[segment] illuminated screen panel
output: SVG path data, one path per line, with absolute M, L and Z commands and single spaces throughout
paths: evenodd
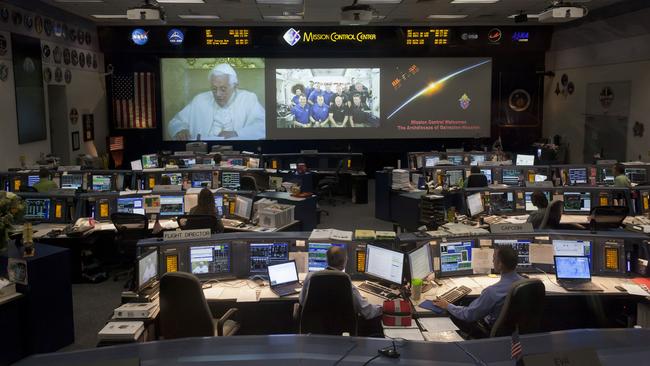
M 423 46 L 427 45 L 440 46 L 448 45 L 450 38 L 450 28 L 433 28 L 425 29 L 419 28 L 415 29 L 407 28 L 405 34 L 405 44 L 408 46 Z
M 252 44 L 251 39 L 251 33 L 249 29 L 245 28 L 239 28 L 221 29 L 209 28 L 204 30 L 204 42 L 205 46 L 215 47 L 230 46 L 249 46 Z

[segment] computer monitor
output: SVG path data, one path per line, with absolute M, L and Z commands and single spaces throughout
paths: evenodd
M 425 167 L 432 167 L 436 166 L 439 161 L 440 160 L 438 156 L 425 156 Z
M 529 253 L 530 255 L 529 247 L 530 249 L 531 240 L 527 239 L 495 239 L 493 242 L 495 249 L 501 246 L 509 246 L 514 249 L 518 256 L 518 268 L 527 267 L 531 266 L 530 258 Z
M 472 271 L 472 249 L 473 243 L 470 239 L 465 241 L 451 242 L 440 242 L 440 258 L 441 274 L 447 275 L 462 272 L 468 273 Z
M 269 265 L 281 263 L 288 261 L 289 257 L 289 243 L 251 243 L 249 247 L 250 249 L 250 273 L 266 273 Z
M 83 184 L 83 175 L 79 174 L 65 174 L 61 176 L 61 188 L 64 189 L 71 189 L 75 190 L 81 188 Z
M 155 154 L 150 154 L 146 155 L 143 155 L 141 159 L 142 163 L 142 167 L 143 169 L 147 169 L 158 168 L 158 156 Z
M 473 217 L 481 213 L 485 210 L 481 193 L 479 192 L 467 196 L 467 205 L 470 217 Z
M 25 211 L 24 218 L 28 220 L 49 220 L 50 216 L 51 199 L 37 198 L 25 198 Z
M 504 212 L 510 212 L 514 210 L 515 206 L 514 196 L 513 192 L 490 192 L 489 196 L 490 198 L 490 206 L 491 210 L 495 213 Z
M 533 192 L 525 192 L 525 207 L 526 211 L 530 212 L 534 211 L 538 209 L 537 207 L 533 205 L 532 200 L 532 196 Z M 550 192 L 543 192 L 549 203 L 551 202 L 551 196 Z
M 112 177 L 109 175 L 93 175 L 92 178 L 92 190 L 95 191 L 110 191 L 111 189 L 111 183 Z
M 144 289 L 158 278 L 158 250 L 154 250 L 139 257 L 137 262 L 138 282 L 137 284 L 138 290 Z
M 245 196 L 237 195 L 235 206 L 234 216 L 236 216 L 245 220 L 249 220 L 251 219 L 253 204 L 253 199 Z
M 404 253 L 399 252 L 368 244 L 366 247 L 366 260 L 365 273 L 369 275 L 391 283 L 400 285 L 402 281 L 404 258 Z
M 184 214 L 184 196 L 160 196 L 160 216 L 179 216 Z
M 172 186 L 173 185 L 181 185 L 183 182 L 183 177 L 181 173 L 163 173 L 162 176 L 170 177 L 169 178 Z
M 227 159 L 227 161 L 228 165 L 233 166 L 242 166 L 244 165 L 243 158 L 229 158 L 231 159 Z
M 564 204 L 563 202 L 565 212 L 576 212 L 589 213 L 591 209 L 591 192 L 564 192 L 563 195 Z
M 516 169 L 503 169 L 502 172 L 502 183 L 508 185 L 518 185 L 519 183 L 519 179 L 521 175 L 522 174 L 520 170 Z
M 485 161 L 485 155 L 481 154 L 471 154 L 470 157 L 471 160 L 469 165 L 476 166 Z
M 449 176 L 449 185 L 452 186 L 459 186 L 463 178 L 463 171 L 461 170 L 447 170 L 445 174 Z
M 286 284 L 298 281 L 298 275 L 296 262 L 293 260 L 283 263 L 275 264 L 268 267 L 269 284 L 272 286 Z
M 27 185 L 30 187 L 32 187 L 40 181 L 40 179 L 39 175 L 28 175 L 27 180 Z
M 599 178 L 602 183 L 611 184 L 615 183 L 614 182 L 614 176 L 613 169 L 609 168 L 601 168 Z
M 430 251 L 430 247 L 428 243 L 425 244 L 418 248 L 412 251 L 408 254 L 411 278 L 424 279 L 432 273 L 434 272 L 433 263 Z
M 198 246 L 190 247 L 190 263 L 191 273 L 198 275 L 213 275 L 230 273 L 231 262 L 230 253 L 230 244 L 219 244 Z
M 193 172 L 195 173 L 191 173 L 191 186 L 194 188 L 198 188 L 205 187 L 210 188 L 212 184 L 212 176 L 211 172 Z
M 545 175 L 539 174 L 535 174 L 534 179 L 535 182 L 543 182 L 547 180 L 549 178 Z
M 240 173 L 238 172 L 225 172 L 225 171 L 221 173 L 221 186 L 228 189 L 237 190 L 240 188 Z
M 492 169 L 488 169 L 490 168 L 486 169 L 481 169 L 481 173 L 486 176 L 488 184 L 492 184 L 493 180 L 492 179 Z
M 569 183 L 572 184 L 586 184 L 587 182 L 587 169 L 585 168 L 572 168 L 568 170 L 569 179 Z
M 223 217 L 224 213 L 224 202 L 223 195 L 219 194 L 215 194 L 214 196 L 215 200 L 215 207 L 217 214 L 219 217 Z
M 592 249 L 592 245 L 591 241 L 575 240 L 552 240 L 553 247 L 554 251 L 554 255 L 559 256 L 585 256 L 591 258 Z
M 181 160 L 183 163 L 184 167 L 190 168 L 191 167 L 195 165 L 196 165 L 196 158 L 182 158 Z
M 452 165 L 463 165 L 463 156 L 461 155 L 449 155 L 447 159 Z
M 314 272 L 324 270 L 328 266 L 327 261 L 327 256 L 326 254 L 329 249 L 334 246 L 345 248 L 345 244 L 329 243 L 308 243 L 308 272 Z
M 139 197 L 127 197 L 123 198 L 117 198 L 117 213 L 131 213 L 144 215 L 145 211 L 143 203 L 143 198 Z
M 556 271 L 556 278 L 559 280 L 573 280 L 577 279 L 582 280 L 591 280 L 590 264 L 590 260 L 588 257 L 572 256 L 555 256 L 554 260 Z
M 647 180 L 646 181 L 647 170 L 644 168 L 625 168 L 625 174 L 629 179 L 632 183 L 638 184 L 639 183 L 646 182 Z
M 517 154 L 516 159 L 516 165 L 519 166 L 533 166 L 535 157 L 534 155 L 531 155 Z

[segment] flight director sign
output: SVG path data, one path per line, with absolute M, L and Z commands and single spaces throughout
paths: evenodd
M 376 41 L 378 37 L 376 33 L 356 32 L 336 32 L 336 31 L 328 33 L 320 32 L 313 32 L 309 31 L 301 33 L 301 31 L 291 28 L 284 33 L 283 38 L 288 45 L 294 46 L 300 43 L 319 43 L 317 42 L 333 43 L 346 42 L 361 43 L 369 41 Z

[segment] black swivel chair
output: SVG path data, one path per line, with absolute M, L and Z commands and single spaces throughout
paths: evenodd
M 241 176 L 240 181 L 240 190 L 257 192 L 259 189 L 255 178 L 251 176 Z
M 165 339 L 192 337 L 232 336 L 238 331 L 240 324 L 230 319 L 237 312 L 237 308 L 231 308 L 222 316 L 218 319 L 213 319 L 210 309 L 204 295 L 201 284 L 197 277 L 191 274 L 182 272 L 169 272 L 160 277 L 160 334 Z
M 467 183 L 466 187 L 469 188 L 477 188 L 486 187 L 488 186 L 488 182 L 487 177 L 483 174 L 470 174 L 467 179 Z
M 210 215 L 183 215 L 176 218 L 180 229 L 183 230 L 205 229 L 209 228 L 213 234 L 216 233 L 220 233 L 224 232 L 224 228 L 223 224 L 220 219 L 214 216 Z
M 350 276 L 342 272 L 331 270 L 324 270 L 312 274 L 309 283 L 309 287 L 302 290 L 307 291 L 304 303 L 299 310 L 300 318 L 300 334 L 312 334 L 339 335 L 346 332 L 353 336 L 357 334 L 357 315 L 354 309 Z
M 592 208 L 590 212 L 590 228 L 593 232 L 599 229 L 613 228 L 617 228 L 621 226 L 624 220 L 629 213 L 629 208 L 626 206 L 598 206 Z
M 333 175 L 327 175 L 318 180 L 317 187 L 317 194 L 319 199 L 327 197 L 330 204 L 335 205 L 334 194 L 338 191 L 341 181 L 341 170 L 343 169 L 344 161 L 340 160 L 336 170 Z
M 28 193 L 33 193 L 38 192 L 36 189 L 36 188 L 25 185 L 21 185 L 19 188 L 19 192 L 23 193 L 30 192 Z
M 501 311 L 489 334 L 492 337 L 510 336 L 517 328 L 520 334 L 526 334 L 540 332 L 544 306 L 545 294 L 545 287 L 542 281 L 538 279 L 524 279 L 514 283 L 511 288 L 505 300 Z
M 128 213 L 113 213 L 110 218 L 116 229 L 115 241 L 117 245 L 118 254 L 121 258 L 120 262 L 120 266 L 132 266 L 136 259 L 136 246 L 138 241 L 149 237 L 148 225 L 149 223 L 147 216 L 138 214 Z M 116 281 L 124 276 L 129 277 L 134 273 L 132 267 L 130 270 L 118 272 L 112 278 Z
M 563 208 L 563 200 L 553 200 L 548 206 L 539 228 L 540 230 L 545 229 L 556 229 L 560 228 L 560 222 L 562 214 Z

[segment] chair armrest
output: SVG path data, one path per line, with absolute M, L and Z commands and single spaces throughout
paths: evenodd
M 217 324 L 217 335 L 219 336 L 223 336 L 223 327 L 226 321 L 230 319 L 238 310 L 237 308 L 230 308 L 223 316 L 218 319 Z
M 294 321 L 298 321 L 300 316 L 300 304 L 298 303 L 294 303 L 293 309 L 293 313 L 292 316 Z

